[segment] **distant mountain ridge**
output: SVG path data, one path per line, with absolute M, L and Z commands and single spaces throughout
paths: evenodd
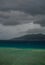
M 11 40 L 20 41 L 45 41 L 45 35 L 43 34 L 27 34 L 29 35 L 25 35 L 21 37 L 11 39 Z

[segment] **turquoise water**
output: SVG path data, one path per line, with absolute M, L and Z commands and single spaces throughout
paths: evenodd
M 45 65 L 45 42 L 44 41 L 40 42 L 42 41 L 32 41 L 34 42 L 30 41 L 32 42 L 26 41 L 28 42 L 24 41 L 26 42 L 22 41 L 0 41 L 0 65 Z M 19 48 L 20 48 L 20 49 L 19 50 Z M 21 49 L 22 48 L 24 49 Z M 43 50 L 42 51 L 42 49 L 43 49 Z
M 21 48 L 32 48 L 41 49 L 45 49 L 45 41 L 29 41 L 31 42 L 27 41 L 0 41 L 0 47 L 8 47 Z

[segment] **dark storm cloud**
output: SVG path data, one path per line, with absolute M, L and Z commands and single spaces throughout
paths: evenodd
M 23 4 L 21 4 L 20 9 L 30 14 L 35 15 L 41 14 L 45 14 L 45 0 L 25 0 L 27 1 Z
M 41 26 L 45 26 L 45 15 L 40 15 L 36 17 L 35 18 L 34 24 L 40 24 Z
M 19 11 L 14 11 L 6 12 L 0 11 L 0 23 L 4 25 L 16 25 L 28 23 L 32 22 L 33 18 L 33 16 L 31 15 L 29 15 L 23 12 Z
M 29 13 L 33 15 L 40 14 L 45 14 L 45 0 L 0 0 L 0 10 L 11 10 L 9 9 L 19 10 Z
M 41 26 L 45 26 L 45 0 L 0 0 L 0 11 L 5 11 L 0 14 L 0 18 L 5 18 L 3 19 L 2 24 L 4 24 L 4 25 L 16 25 L 19 24 L 23 22 L 23 23 L 27 23 L 27 21 L 29 22 L 29 21 L 32 21 L 34 19 L 34 25 L 36 23 L 36 24 L 40 24 Z M 13 16 L 9 13 L 9 11 L 13 10 L 13 11 L 20 11 L 20 14 L 21 12 L 24 12 L 24 14 L 21 14 L 21 16 L 17 16 L 20 17 L 20 18 L 16 18 L 17 15 L 16 16 Z M 28 14 L 34 17 L 34 18 L 32 18 L 32 20 L 29 20 L 30 18 L 25 17 L 28 15 L 25 15 L 26 12 Z M 40 15 L 40 17 L 38 18 L 37 15 Z M 35 20 L 35 17 L 37 17 L 37 19 Z M 44 15 L 44 18 L 43 18 L 43 15 Z M 7 12 L 5 13 L 5 12 Z M 13 18 L 13 17 L 15 17 Z M 21 18 L 22 17 L 22 18 Z M 41 18 L 40 17 L 41 17 Z M 8 19 L 7 19 L 8 18 Z M 39 19 L 40 18 L 40 19 Z M 6 19 L 6 20 L 5 20 Z M 0 22 L 1 22 L 1 21 Z

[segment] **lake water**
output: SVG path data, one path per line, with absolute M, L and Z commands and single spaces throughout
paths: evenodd
M 27 41 L 0 41 L 0 47 L 8 47 L 21 48 L 28 48 L 41 49 L 45 49 L 45 41 L 29 41 L 31 42 Z

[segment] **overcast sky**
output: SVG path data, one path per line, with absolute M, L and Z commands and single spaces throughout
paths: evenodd
M 19 37 L 24 35 L 37 33 L 41 33 L 45 34 L 45 0 L 0 0 L 0 40 L 3 39 L 9 39 Z

